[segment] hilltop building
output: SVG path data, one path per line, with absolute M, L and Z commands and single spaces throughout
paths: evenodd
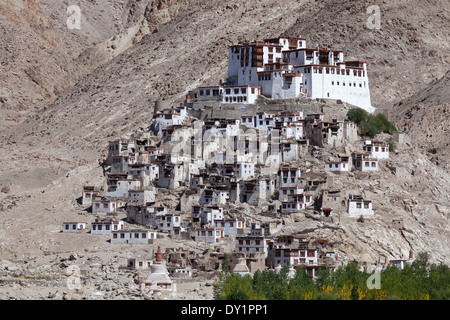
M 358 60 L 354 61 L 344 61 L 343 51 L 326 48 L 307 48 L 306 39 L 301 37 L 282 37 L 234 45 L 230 46 L 229 50 L 227 82 L 219 86 L 205 87 L 198 88 L 197 96 L 199 100 L 217 100 L 223 103 L 232 103 L 251 104 L 255 102 L 258 94 L 273 99 L 290 99 L 302 96 L 314 99 L 338 99 L 364 109 L 370 112 L 374 111 L 370 99 L 369 81 L 367 71 L 367 62 Z

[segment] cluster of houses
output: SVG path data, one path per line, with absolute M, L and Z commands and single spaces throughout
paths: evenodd
M 321 175 L 315 170 L 340 172 L 378 170 L 380 160 L 389 158 L 389 145 L 382 141 L 360 140 L 362 152 L 341 156 L 338 161 L 325 162 L 324 168 L 300 167 L 296 164 L 311 147 L 343 146 L 349 143 L 358 143 L 357 124 L 345 119 L 331 119 L 322 113 L 305 114 L 301 111 L 266 112 L 255 110 L 224 118 L 195 118 L 187 103 L 178 107 L 156 108 L 148 131 L 109 142 L 104 186 L 83 186 L 81 202 L 85 206 L 90 206 L 94 215 L 116 216 L 119 212 L 126 215 L 126 220 L 137 227 L 127 231 L 122 221 L 109 218 L 91 223 L 90 233 L 109 235 L 111 243 L 125 243 L 146 244 L 153 243 L 161 234 L 206 244 L 217 245 L 229 239 L 235 240 L 234 253 L 247 257 L 247 265 L 242 258 L 235 264 L 236 272 L 245 273 L 253 263 L 260 268 L 280 268 L 284 266 L 300 266 L 313 277 L 319 268 L 336 267 L 339 263 L 338 254 L 320 247 L 325 242 L 305 243 L 295 236 L 275 236 L 282 226 L 228 213 L 229 205 L 246 204 L 256 209 L 254 213 L 276 217 L 304 210 L 317 211 L 326 218 L 333 216 L 334 204 L 340 196 L 339 191 L 328 188 L 326 175 Z M 367 109 L 371 109 L 366 63 L 361 61 L 344 62 L 342 51 L 307 48 L 303 38 L 282 37 L 230 47 L 228 81 L 216 87 L 199 87 L 196 96 L 198 103 L 214 99 L 223 103 L 254 104 L 261 95 L 271 98 L 294 98 L 301 95 L 342 100 Z M 164 280 L 156 287 L 176 290 L 176 285 L 168 280 L 167 273 L 191 272 L 184 268 L 164 269 L 159 251 L 155 265 L 151 260 L 134 260 L 129 263 L 135 268 L 154 269 L 154 275 Z M 370 216 L 374 214 L 371 201 L 352 193 L 347 200 L 349 217 Z M 157 198 L 160 189 L 183 190 L 186 198 L 177 210 L 169 209 Z M 87 228 L 87 222 L 64 222 L 62 232 L 81 232 Z M 151 280 L 143 286 L 153 286 Z
M 124 229 L 124 221 L 111 219 L 104 219 L 99 222 L 97 218 L 96 221 L 91 223 L 90 229 L 90 233 L 94 235 L 106 235 L 110 236 L 110 243 L 148 244 L 151 244 L 157 237 L 157 230 L 139 229 L 130 229 L 128 230 Z M 63 222 L 62 232 L 79 233 L 87 231 L 87 227 L 88 223 L 84 222 Z
M 170 109 L 156 110 L 149 131 L 129 138 L 110 141 L 106 163 L 110 167 L 105 173 L 105 182 L 103 186 L 85 186 L 82 193 L 81 204 L 92 207 L 92 214 L 115 216 L 119 212 L 125 213 L 128 221 L 142 228 L 124 231 L 123 222 L 110 220 L 91 223 L 91 234 L 109 234 L 111 243 L 153 243 L 160 233 L 204 243 L 216 244 L 232 236 L 235 240 L 235 252 L 245 254 L 263 254 L 266 266 L 303 265 L 319 266 L 317 252 L 304 247 L 286 249 L 284 245 L 275 245 L 273 234 L 278 227 L 262 225 L 244 217 L 231 217 L 226 210 L 230 204 L 248 204 L 267 214 L 275 216 L 288 215 L 308 208 L 318 210 L 326 217 L 333 216 L 333 208 L 321 206 L 327 201 L 320 201 L 329 190 L 325 188 L 327 179 L 314 171 L 312 167 L 300 167 L 292 164 L 306 153 L 310 145 L 320 146 L 358 142 L 356 126 L 347 120 L 326 120 L 325 114 L 308 114 L 304 116 L 302 112 L 281 112 L 277 114 L 258 112 L 235 119 L 191 120 L 187 106 Z M 324 171 L 378 170 L 378 160 L 389 157 L 389 146 L 383 141 L 361 140 L 362 153 L 341 157 L 340 161 L 325 163 Z M 157 200 L 160 188 L 189 190 L 187 208 L 189 215 L 169 209 Z M 353 217 L 373 215 L 372 202 L 359 195 L 348 195 L 348 216 Z M 68 232 L 85 230 L 86 223 L 64 223 L 63 231 Z M 313 275 L 317 268 L 310 268 L 308 272 Z M 377 166 L 365 165 L 372 160 Z

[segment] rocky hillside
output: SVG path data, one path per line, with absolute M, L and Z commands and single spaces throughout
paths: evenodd
M 450 141 L 449 137 L 450 131 L 450 71 L 448 71 L 442 78 L 416 94 L 401 101 L 393 107 L 391 113 L 398 129 L 407 132 L 417 144 L 422 152 L 427 155 L 433 163 L 449 172 L 450 168 Z

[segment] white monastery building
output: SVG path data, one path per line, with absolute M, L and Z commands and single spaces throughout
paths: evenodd
M 374 157 L 367 153 L 352 153 L 352 161 L 353 165 L 357 170 L 364 171 L 377 171 L 379 167 L 378 166 L 378 159 Z
M 109 235 L 114 231 L 123 230 L 124 226 L 124 222 L 120 220 L 118 221 L 100 221 L 92 222 L 91 225 L 91 234 L 104 234 Z
M 302 96 L 313 98 L 338 99 L 364 109 L 371 113 L 375 110 L 371 105 L 368 74 L 367 73 L 367 61 L 344 61 L 343 51 L 326 48 L 307 48 L 305 38 L 298 37 L 280 37 L 230 46 L 229 51 L 227 83 L 213 87 L 199 87 L 197 95 L 199 100 L 217 99 L 223 103 L 236 103 L 247 104 L 255 102 L 257 94 L 274 99 L 290 99 Z
M 382 141 L 377 141 L 365 139 L 361 141 L 361 143 L 362 149 L 373 157 L 377 159 L 388 159 L 389 157 L 389 146 L 386 142 Z
M 349 199 L 348 200 L 348 212 L 349 216 L 353 217 L 368 216 L 372 216 L 374 215 L 374 211 L 372 208 L 372 201 L 370 200 L 364 200 L 364 198 L 360 195 L 350 195 Z
M 195 232 L 195 241 L 199 242 L 214 243 L 218 242 L 225 236 L 224 229 L 222 228 L 197 228 Z
M 338 161 L 334 162 L 326 162 L 324 166 L 325 170 L 332 171 L 350 171 L 350 166 L 348 161 Z
M 152 243 L 153 239 L 157 239 L 157 230 L 121 230 L 119 231 L 112 231 L 111 234 L 111 240 L 110 238 L 112 244 L 129 244 L 127 243 L 134 244 L 147 244 Z

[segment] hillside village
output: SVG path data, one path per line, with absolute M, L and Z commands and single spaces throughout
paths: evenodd
M 174 106 L 164 101 L 157 101 L 147 129 L 125 138 L 109 141 L 105 160 L 103 164 L 104 185 L 84 185 L 79 202 L 97 219 L 89 224 L 83 221 L 62 221 L 62 232 L 85 233 L 107 235 L 112 247 L 116 244 L 142 245 L 152 254 L 148 257 L 129 257 L 127 268 L 145 276 L 138 276 L 136 281 L 142 291 L 177 294 L 177 279 L 193 278 L 203 272 L 219 273 L 225 260 L 229 265 L 230 272 L 252 274 L 257 270 L 289 268 L 300 267 L 313 278 L 321 267 L 335 269 L 349 260 L 327 238 L 306 236 L 305 230 L 292 228 L 286 221 L 300 212 L 311 219 L 334 225 L 337 230 L 342 217 L 358 220 L 370 219 L 378 214 L 379 203 L 364 197 L 364 190 L 346 195 L 334 182 L 334 178 L 358 172 L 358 179 L 370 179 L 370 174 L 384 167 L 391 151 L 387 142 L 359 137 L 357 125 L 347 119 L 344 113 L 311 109 L 309 99 L 334 99 L 338 105 L 358 106 L 371 110 L 366 62 L 344 62 L 341 51 L 308 49 L 303 38 L 279 38 L 230 47 L 228 79 L 218 86 L 200 87 L 189 94 L 182 105 Z M 392 263 L 401 267 L 414 259 L 411 251 L 409 256 L 375 262 L 373 267 L 382 267 Z M 201 259 L 186 245 L 204 249 Z M 394 132 L 394 139 L 399 143 L 405 138 L 401 132 Z M 167 239 L 173 240 L 173 247 L 167 245 Z M 347 88 L 333 88 L 348 83 Z

